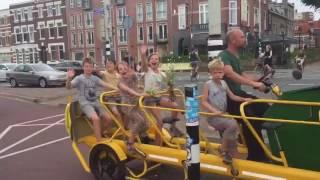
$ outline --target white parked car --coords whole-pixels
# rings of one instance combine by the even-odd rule
[[[4,64],[0,64],[0,81],[6,81],[6,73],[11,71],[18,65],[14,63],[2,63]]]

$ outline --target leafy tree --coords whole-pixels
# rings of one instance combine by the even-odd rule
[[[308,6],[311,6],[317,9],[319,9],[320,7],[320,0],[302,0],[302,4],[303,3]]]

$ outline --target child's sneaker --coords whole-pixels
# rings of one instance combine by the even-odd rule
[[[184,136],[184,133],[179,130],[176,126],[175,124],[172,124],[169,129],[170,134],[174,137],[180,137]]]
[[[221,157],[222,155],[223,159],[223,163],[227,164],[229,164],[227,165],[232,164],[232,158],[230,154],[226,151],[222,151],[219,147],[218,151]]]

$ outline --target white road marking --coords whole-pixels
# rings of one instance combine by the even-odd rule
[[[0,140],[12,129],[13,125],[11,125],[7,127],[0,135]]]
[[[14,127],[19,125],[22,126],[22,125],[31,123],[45,120],[57,117],[63,116],[65,114],[59,114],[51,116],[50,116],[38,119],[28,121],[24,122],[11,125],[10,125],[2,132],[1,132],[0,136],[0,140]]]
[[[16,146],[17,145],[22,143],[26,141],[34,136],[35,136],[48,129],[65,120],[63,119],[62,119],[58,121],[38,131],[37,131],[34,133],[20,140],[13,144],[12,144],[9,146],[1,150],[0,149],[0,154]]]
[[[287,84],[290,86],[313,86],[316,84],[312,83],[304,83],[306,84],[300,83],[301,84],[297,83],[293,83],[291,84]]]
[[[8,154],[1,156],[0,155],[0,160],[5,158],[13,156],[19,154],[29,151],[39,148],[52,144],[69,139],[68,135],[67,137],[62,138],[54,140],[41,144],[40,144],[36,146],[31,147],[21,150]]]
[[[17,124],[19,125],[13,125],[13,127],[28,127],[43,126],[48,126],[52,124],[25,124],[21,125]],[[64,125],[64,123],[57,123],[59,124],[54,124],[57,125]]]
[[[21,123],[14,124],[17,125],[21,125],[31,123],[40,121],[49,119],[62,116],[65,114],[58,114],[56,115],[50,116],[38,119],[28,121]]]

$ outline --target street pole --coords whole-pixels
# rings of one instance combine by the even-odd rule
[[[261,29],[262,31],[261,24],[262,21],[261,20],[262,15],[261,17],[261,0],[259,0],[259,6],[258,4],[259,8],[259,38],[261,38]]]
[[[185,102],[186,114],[185,112],[186,124],[187,136],[186,145],[187,153],[186,164],[185,164],[188,171],[188,175],[187,179],[190,180],[199,180],[200,178],[200,156],[199,135],[199,107],[198,92],[198,88],[196,84],[190,84],[192,85],[187,85],[184,87],[185,91]]]

